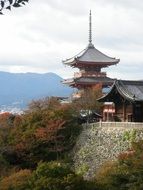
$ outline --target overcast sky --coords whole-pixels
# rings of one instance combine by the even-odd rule
[[[67,66],[66,67],[62,64],[62,60],[69,58],[75,55],[88,46],[88,39],[89,11],[92,10],[93,42],[96,48],[109,56],[113,57],[120,58],[120,63],[116,66],[112,66],[106,69],[108,77],[111,77],[121,79],[143,79],[143,0],[61,0],[30,0],[29,4],[21,8],[11,10],[11,12],[7,11],[4,12],[4,16],[0,16],[0,47],[1,45],[0,54],[0,71],[16,72],[32,72],[43,73],[52,72],[56,73],[62,77],[67,78],[72,76],[74,71],[73,69]]]

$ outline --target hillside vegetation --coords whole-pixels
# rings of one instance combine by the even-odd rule
[[[133,143],[132,149],[127,152],[119,155],[118,161],[107,163],[95,173],[95,177],[90,181],[85,180],[82,175],[86,170],[77,174],[73,169],[73,164],[69,152],[71,151],[82,128],[78,123],[78,119],[81,102],[74,102],[71,104],[62,104],[55,98],[46,98],[31,102],[31,103],[27,109],[22,115],[15,115],[8,113],[0,115],[0,190],[84,190],[139,190],[143,190],[143,166],[142,162],[143,156],[143,142]]]

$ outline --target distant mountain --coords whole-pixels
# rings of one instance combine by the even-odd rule
[[[41,98],[49,96],[68,96],[72,93],[72,89],[71,88],[66,86],[61,83],[62,79],[61,77],[56,74],[52,73],[41,74],[33,73],[16,73],[0,72],[0,79],[1,83],[0,88],[0,106],[4,105],[8,106],[14,104],[21,104],[21,106],[24,106],[32,100]]]

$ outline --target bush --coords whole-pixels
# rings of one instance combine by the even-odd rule
[[[18,172],[14,173],[11,175],[2,179],[0,182],[0,190],[26,190],[26,189],[28,190],[28,180],[31,176],[31,171],[26,169],[25,170],[21,170]]]
[[[31,190],[94,190],[94,184],[91,183],[86,181],[80,176],[77,175],[71,170],[69,165],[61,162],[50,162],[48,163],[40,163],[38,166],[31,179],[30,186]]]

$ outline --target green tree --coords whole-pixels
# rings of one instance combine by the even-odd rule
[[[26,3],[30,1],[28,0],[0,0],[0,14],[4,14],[1,12],[5,9],[11,10],[12,7],[17,7],[15,8],[20,7],[21,7],[21,6],[26,4]]]
[[[85,181],[82,177],[77,175],[72,171],[70,166],[68,164],[60,162],[51,162],[47,163],[40,163],[37,168],[35,172],[34,172],[30,182],[30,189],[33,190],[75,190],[96,190],[95,188],[95,184],[90,182]]]

